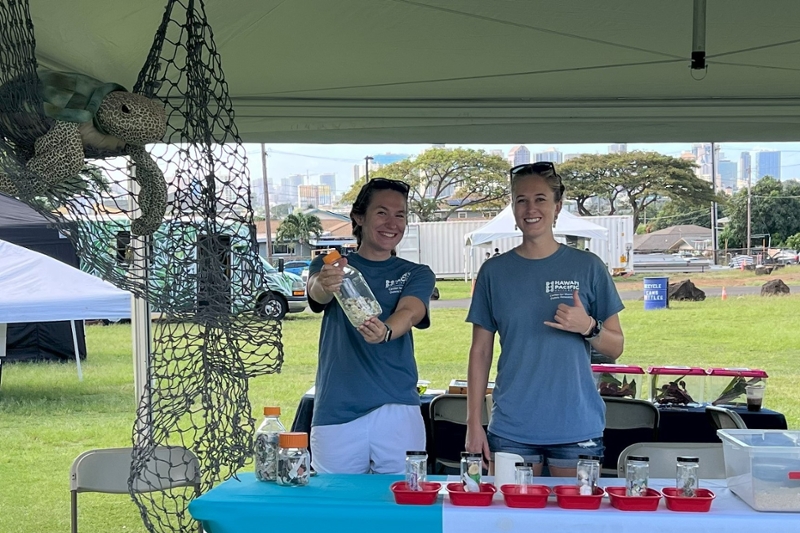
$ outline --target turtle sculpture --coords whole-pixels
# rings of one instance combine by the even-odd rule
[[[144,146],[161,140],[165,133],[167,120],[163,105],[156,100],[134,93],[115,83],[105,83],[81,74],[40,69],[38,86],[48,130],[34,139],[32,154],[25,162],[25,170],[14,176],[17,184],[7,175],[0,174],[0,190],[16,197],[21,187],[17,187],[20,180],[28,180],[24,189],[38,195],[57,190],[60,185],[73,181],[83,168],[88,154],[94,154],[98,157],[128,155],[135,165],[135,179],[141,188],[137,200],[140,216],[132,221],[131,230],[135,235],[151,235],[157,230],[163,219],[167,202],[167,189],[163,174]],[[17,111],[12,114],[2,105],[0,121],[18,132],[32,130],[30,113]]]

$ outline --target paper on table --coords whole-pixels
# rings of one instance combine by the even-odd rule
[[[519,462],[523,462],[523,457],[517,454],[502,452],[495,452],[495,476],[494,481],[495,487],[499,490],[503,484],[514,484],[516,468],[515,463]]]

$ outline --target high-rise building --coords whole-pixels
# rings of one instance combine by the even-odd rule
[[[741,152],[740,156],[739,167],[739,177],[737,185],[738,189],[742,189],[747,188],[750,178],[752,174],[751,161],[751,156],[749,152]]]
[[[710,143],[694,144],[692,150],[697,166],[696,173],[702,180],[711,181],[713,172],[712,165],[712,146]]]
[[[336,177],[335,173],[323,173],[325,174],[320,174],[319,179],[320,185],[326,185],[329,187],[332,194],[335,194],[337,190],[336,187]]]
[[[729,189],[734,192],[737,190],[737,181],[738,167],[736,162],[728,160],[721,160],[717,162],[718,186],[725,190]]]
[[[541,162],[546,161],[554,163],[559,164],[563,162],[563,154],[559,151],[554,148],[550,148],[550,149],[540,153],[536,153],[534,157],[534,162]]]
[[[613,154],[622,154],[627,153],[627,143],[616,143],[608,146],[608,153]]]
[[[781,152],[777,151],[760,151],[755,153],[756,165],[756,181],[765,176],[771,176],[776,179],[780,180],[781,176]]]
[[[309,206],[318,207],[331,205],[331,188],[327,185],[300,185],[298,188],[298,205],[302,210]]]
[[[494,156],[498,156],[502,158],[506,158],[505,157],[503,150],[497,149],[491,149],[489,153]]]
[[[531,154],[527,147],[520,145],[521,146],[516,146],[509,151],[507,158],[509,163],[512,167],[520,165],[527,164],[531,162]]]
[[[572,159],[579,157],[584,154],[576,153],[569,153],[563,155],[563,162],[566,162]]]

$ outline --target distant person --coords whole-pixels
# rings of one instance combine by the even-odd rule
[[[608,270],[599,257],[558,243],[554,238],[553,227],[562,208],[564,186],[552,162],[540,162],[511,168],[511,193],[514,218],[522,233],[522,244],[484,265],[478,274],[467,319],[473,325],[468,370],[468,403],[466,451],[483,454],[488,461],[495,452],[515,453],[534,464],[534,476],[540,476],[545,462],[553,477],[574,477],[580,454],[603,456],[604,450],[605,405],[596,388],[590,365],[590,347],[613,360],[622,354],[624,341],[618,313],[624,308]],[[496,334],[501,342],[493,398],[493,411],[487,434],[481,423],[485,391],[492,362]]]
[[[497,257],[497,256],[501,255],[499,249],[500,248],[495,248],[494,251],[493,257]]]
[[[350,217],[358,249],[335,264],[324,264],[322,255],[311,263],[307,291],[311,311],[324,313],[321,325],[315,399],[310,438],[313,468],[319,473],[380,474],[403,474],[407,450],[424,450],[426,446],[425,422],[421,416],[412,328],[424,329],[430,326],[429,302],[435,288],[435,276],[429,267],[405,260],[392,254],[404,234],[407,222],[409,186],[403,181],[375,178],[363,185],[352,207]],[[352,326],[335,297],[343,281],[343,268],[347,263],[359,269],[383,309],[380,316],[368,319],[356,329]]]
[[[491,253],[490,252],[486,252],[485,256],[485,260],[487,260],[491,257]]]

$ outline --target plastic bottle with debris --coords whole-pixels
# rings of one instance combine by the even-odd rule
[[[355,327],[361,326],[367,319],[380,315],[382,309],[363,276],[356,268],[348,264],[343,267],[344,275],[339,291],[334,295],[351,323]],[[323,258],[324,263],[336,265],[342,257],[335,249]]]
[[[261,481],[276,481],[279,443],[279,434],[287,431],[279,419],[281,412],[280,407],[273,406],[263,407],[264,419],[255,433],[254,456],[256,478]]]

